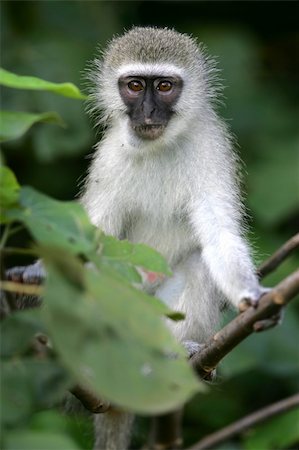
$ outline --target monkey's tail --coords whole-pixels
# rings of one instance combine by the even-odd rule
[[[126,450],[130,443],[131,434],[134,417],[133,414],[111,408],[110,410],[102,414],[96,414],[94,417],[95,441],[93,450]]]

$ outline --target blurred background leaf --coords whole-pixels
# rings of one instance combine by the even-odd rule
[[[25,134],[32,125],[39,122],[43,122],[55,124],[63,126],[65,125],[64,123],[58,114],[54,112],[49,112],[38,114],[27,113],[23,112],[7,111],[0,111],[0,142],[18,138]]]
[[[42,91],[43,90],[51,92],[68,97],[80,99],[86,98],[73,83],[55,83],[46,81],[36,77],[28,76],[21,76],[8,71],[4,69],[0,68],[0,84],[9,87],[17,89],[25,89]]]

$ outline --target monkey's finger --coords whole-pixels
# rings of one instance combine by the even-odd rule
[[[245,311],[250,307],[253,306],[253,307],[257,307],[258,303],[258,298],[257,300],[248,298],[243,298],[240,302],[238,306],[239,312],[241,313]]]
[[[253,328],[255,332],[261,332],[269,329],[277,325],[281,324],[284,315],[284,311],[281,309],[279,312],[268,319],[261,320],[254,323]]]

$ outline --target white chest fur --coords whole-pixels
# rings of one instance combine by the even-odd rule
[[[108,152],[109,145],[106,141],[95,159],[92,166],[86,193],[83,201],[93,222],[104,229],[108,233],[127,238],[133,242],[143,242],[153,247],[162,253],[171,264],[176,262],[194,246],[194,239],[188,219],[189,212],[186,206],[190,204],[190,178],[182,163],[180,154],[174,149],[168,148],[163,152],[149,153],[133,159],[120,144],[116,152]],[[109,223],[117,223],[116,217],[121,218],[122,223],[121,228],[110,228]],[[169,153],[173,151],[170,158]]]

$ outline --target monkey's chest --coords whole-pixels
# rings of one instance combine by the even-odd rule
[[[170,163],[168,165],[152,166],[149,167],[143,166],[139,168],[138,176],[134,173],[135,176],[128,176],[122,187],[126,186],[125,193],[126,199],[125,203],[127,207],[126,210],[128,220],[126,228],[126,237],[133,242],[139,242],[144,243],[158,250],[168,261],[171,264],[176,262],[194,246],[194,239],[188,216],[187,206],[190,202],[188,188],[188,180],[182,177]]]
[[[127,230],[127,237],[130,241],[138,243],[144,243],[154,248],[162,254],[166,258],[170,265],[174,264],[190,251],[193,246],[194,246],[192,232],[188,223],[183,217],[175,214],[169,217],[163,217],[162,211],[160,217],[143,211],[138,213],[133,217],[130,225]]]

